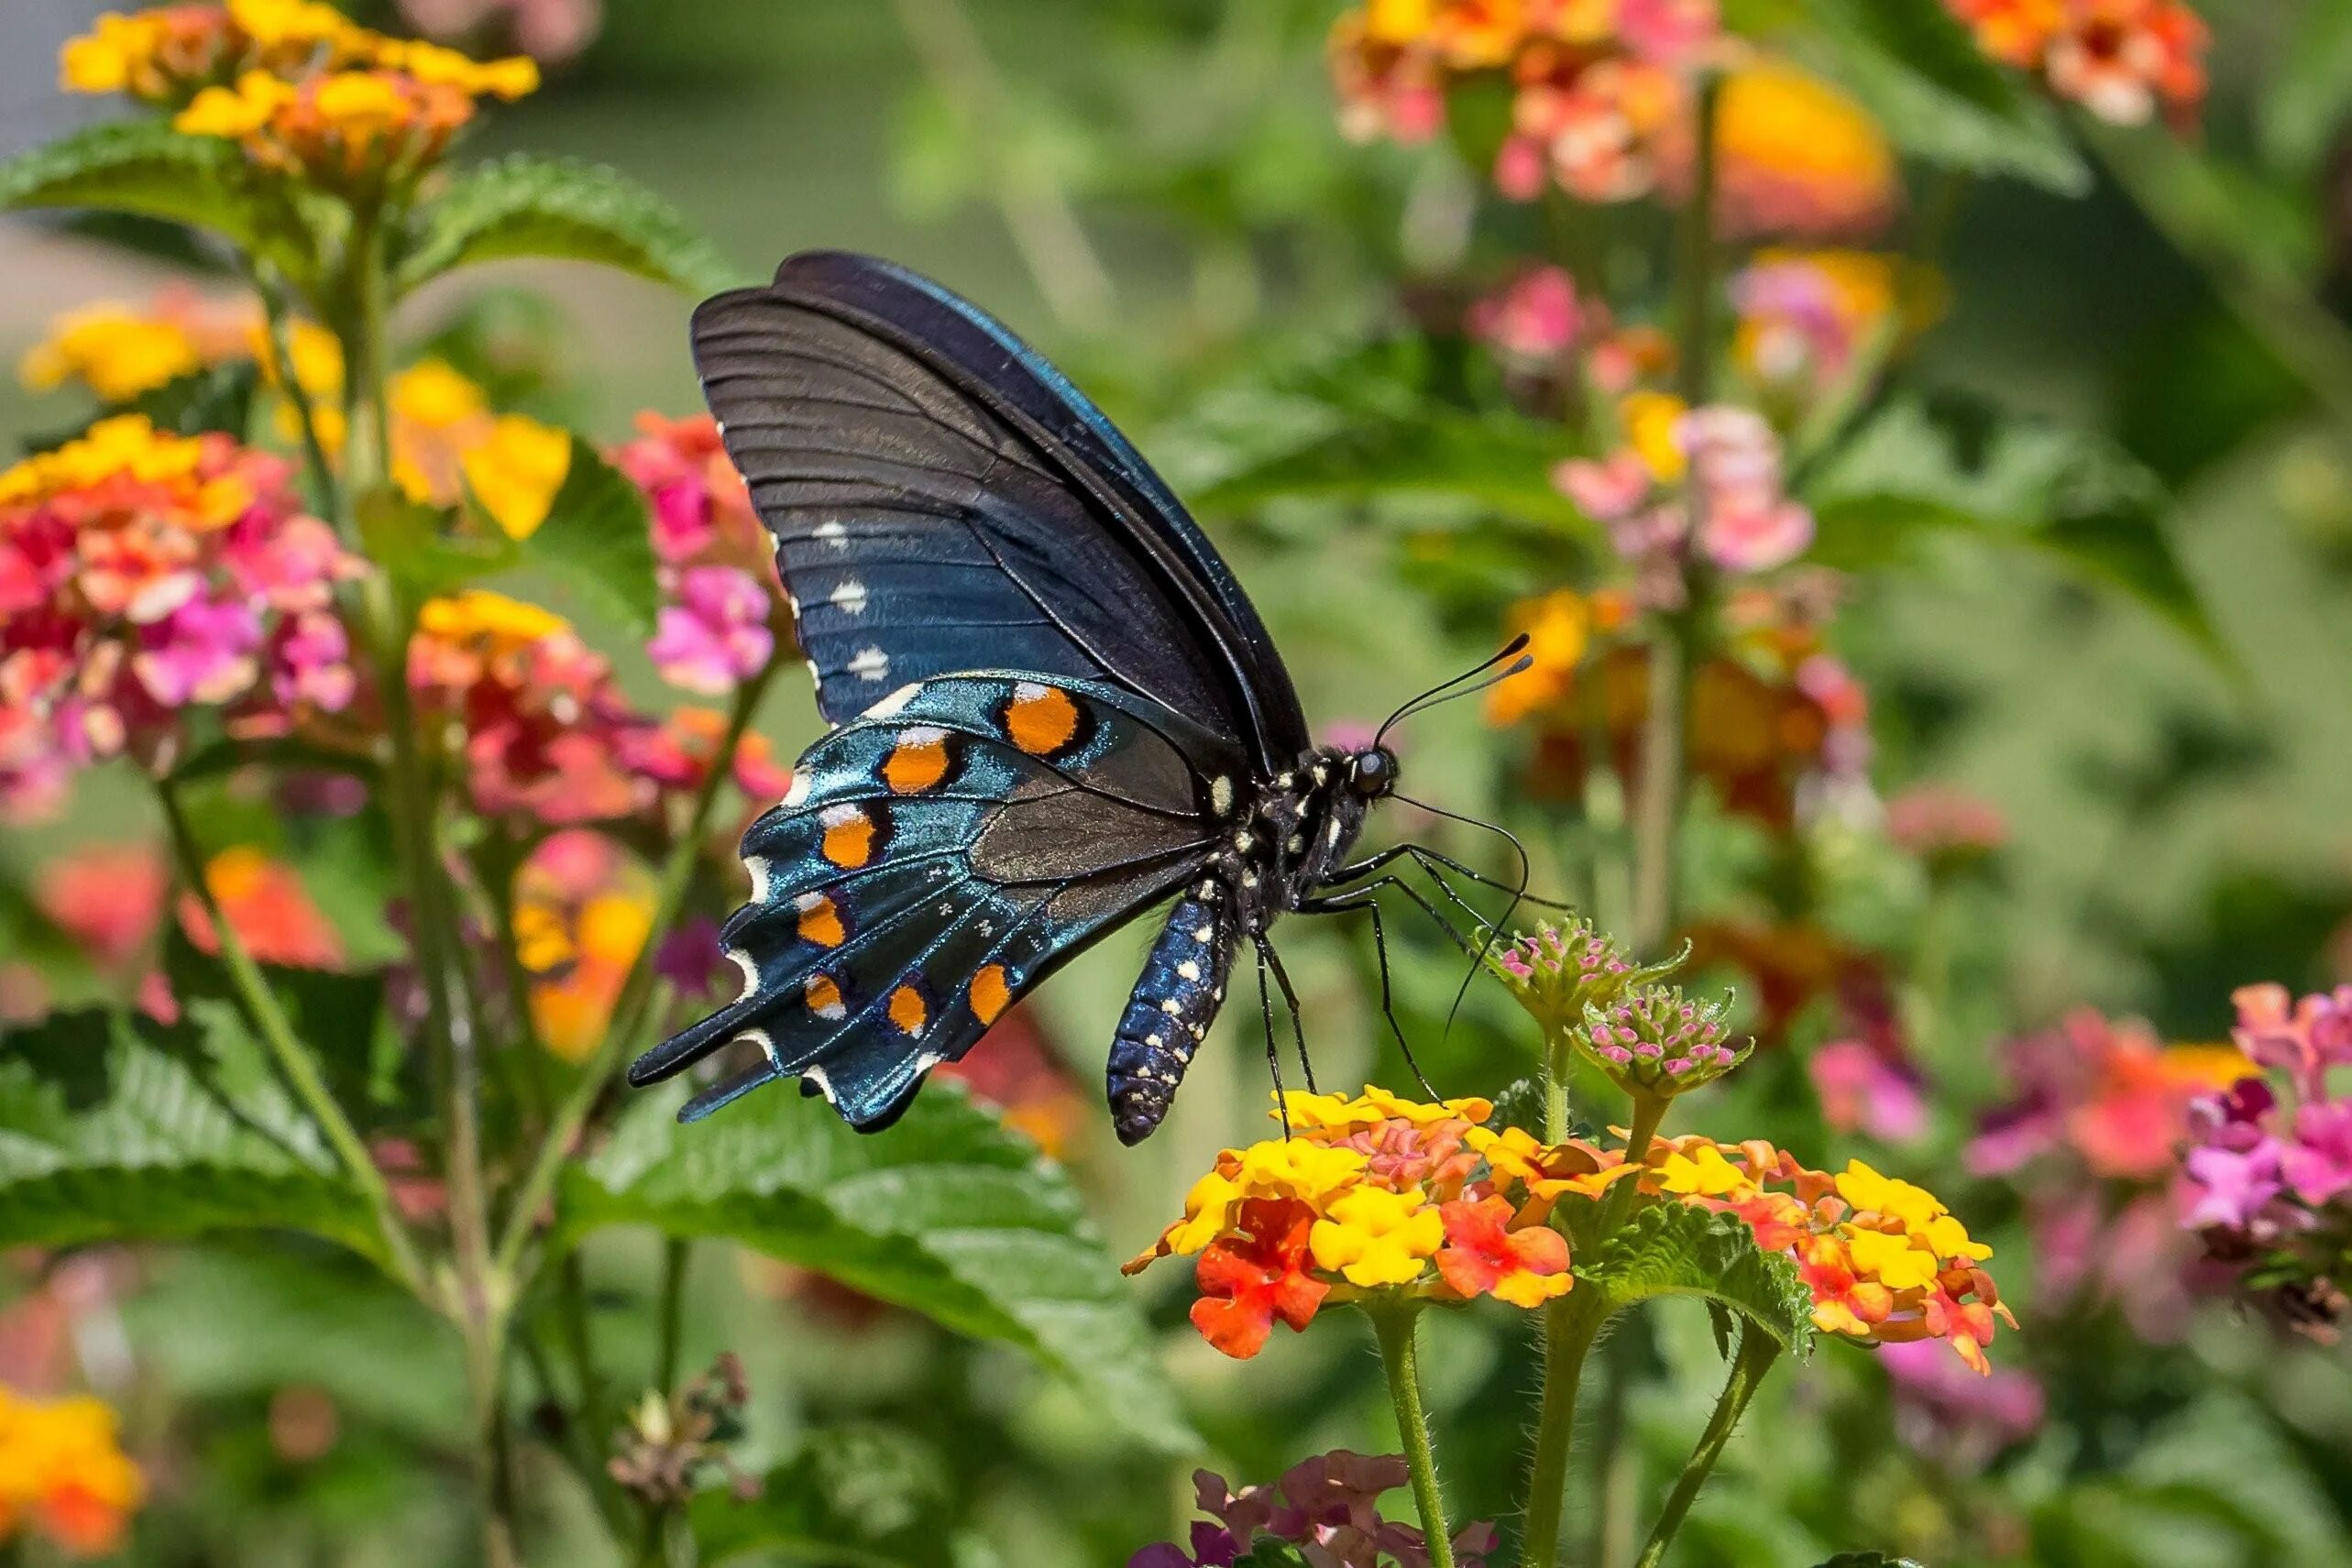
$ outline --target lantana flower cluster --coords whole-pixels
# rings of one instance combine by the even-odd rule
[[[1302,1461],[1273,1484],[1234,1490],[1224,1477],[1203,1468],[1193,1475],[1197,1507],[1211,1519],[1192,1524],[1188,1549],[1167,1543],[1144,1548],[1130,1558],[1127,1568],[1232,1568],[1263,1541],[1298,1546],[1318,1568],[1426,1568],[1432,1558],[1422,1529],[1383,1519],[1378,1507],[1381,1496],[1408,1485],[1408,1463],[1400,1455],[1368,1456],[1342,1449]],[[1458,1568],[1483,1568],[1496,1540],[1493,1525],[1479,1521],[1453,1535],[1453,1557]]]
[[[1845,389],[1883,354],[1885,346],[1907,323],[1906,280],[1896,258],[1863,250],[1770,248],[1757,252],[1731,280],[1729,292],[1736,321],[1731,346],[1732,361],[1768,399],[1803,410],[1826,394]]]
[[[1721,609],[1725,643],[1691,673],[1688,771],[1714,786],[1728,809],[1784,831],[1797,818],[1800,805],[1818,807],[1867,789],[1869,694],[1822,636],[1832,588],[1823,574],[1801,572],[1733,588]],[[1490,690],[1486,711],[1490,724],[1531,724],[1534,743],[1527,766],[1527,787],[1548,797],[1577,797],[1599,740],[1605,743],[1604,760],[1632,778],[1649,698],[1648,647],[1638,637],[1638,604],[1631,592],[1607,587],[1588,594],[1564,589],[1517,606],[1510,620],[1531,633],[1531,670]]]
[[[1383,135],[1406,143],[1434,137],[1446,124],[1446,94],[1466,78],[1491,77],[1509,85],[1511,126],[1493,169],[1497,187],[1512,199],[1531,200],[1551,181],[1582,201],[1614,202],[1642,196],[1658,182],[1663,139],[1687,114],[1690,72],[1721,34],[1713,0],[1613,0],[1599,5],[1495,5],[1478,0],[1372,0],[1336,22],[1329,49],[1346,132],[1362,140]]]
[[[1813,1298],[1813,1322],[1822,1331],[1872,1344],[1937,1338],[1948,1342],[1971,1368],[1985,1374],[1996,1318],[2016,1326],[1982,1264],[1993,1255],[1933,1193],[1852,1159],[1837,1175],[1807,1168],[1787,1153],[1760,1140],[1731,1146],[1695,1135],[1654,1143],[1647,1153],[1642,1190],[1737,1216],[1749,1224],[1763,1250],[1789,1255]]]
[[[2314,1337],[2333,1342],[2352,1308],[2352,1090],[2335,1078],[2340,1069],[2352,1068],[2352,985],[2295,1000],[2283,986],[2262,983],[2234,993],[2238,1015],[2234,1038],[2252,1066],[2262,1069],[2193,1103],[2190,1113],[2192,1140],[2182,1163],[2183,1223],[2198,1233],[2211,1256],[2230,1268],[2240,1289]]]
[[[2114,124],[2143,125],[2161,114],[2177,125],[2193,124],[2207,90],[2204,58],[2210,39],[2205,24],[2183,0],[1944,0],[1951,13],[1969,27],[1982,49],[1996,60],[2037,75],[2052,93]]]
[[[1985,1116],[1965,1153],[1973,1174],[2011,1180],[2024,1194],[2026,1220],[2034,1237],[2043,1300],[2113,1301],[2142,1338],[2162,1343],[2184,1330],[2194,1298],[2209,1283],[2196,1277],[2193,1240],[2181,1230],[2177,1202],[2168,1189],[2178,1168],[2178,1150],[2191,1136],[2193,1107],[2247,1075],[2247,1058],[2232,1046],[2168,1045],[2143,1023],[2112,1020],[2081,1008],[2050,1030],[2018,1038],[2004,1047],[2004,1068],[2014,1095]]]
[[[1690,407],[1669,394],[1641,390],[1625,399],[1619,412],[1624,444],[1599,459],[1569,458],[1555,469],[1555,483],[1579,508],[1609,529],[1613,543],[1636,573],[1636,594],[1646,608],[1676,609],[1683,598],[1681,564],[1694,547],[1720,570],[1738,574],[1766,572],[1793,561],[1813,542],[1813,514],[1785,492],[1780,438],[1762,414],[1731,403]]]
[[[1169,1255],[1194,1255],[1200,1295],[1190,1314],[1205,1339],[1226,1355],[1246,1359],[1261,1351],[1277,1321],[1302,1332],[1328,1299],[1385,1290],[1453,1302],[1487,1295],[1527,1310],[1566,1292],[1572,1286],[1567,1239],[1547,1224],[1553,1205],[1567,1195],[1593,1197],[1628,1171],[1588,1143],[1543,1146],[1521,1129],[1489,1130],[1491,1103],[1477,1099],[1416,1103],[1373,1086],[1356,1097],[1291,1091],[1280,1101],[1291,1135],[1225,1151],[1187,1196],[1184,1217],[1167,1227],[1154,1247],[1125,1266],[1131,1274]]]
[[[6,1543],[29,1529],[76,1556],[99,1556],[117,1549],[128,1519],[145,1499],[146,1481],[138,1466],[121,1451],[114,1411],[100,1400],[83,1396],[44,1401],[0,1386],[0,1543]]]
[[[653,515],[654,540],[663,585],[672,602],[664,607],[648,653],[665,679],[687,691],[722,696],[767,665],[790,626],[770,544],[750,500],[747,487],[725,453],[715,421],[707,415],[672,422],[651,412],[639,415],[636,437],[613,450],[610,460],[644,492]]]
[[[189,135],[236,139],[256,163],[339,190],[381,189],[383,182],[414,176],[439,157],[486,96],[512,101],[536,90],[539,68],[528,56],[481,62],[436,44],[394,38],[357,25],[332,6],[309,0],[230,0],[225,5],[173,5],[130,15],[105,14],[90,33],[68,42],[60,60],[61,85],[70,92],[124,93],[170,112],[174,127]]]
[[[161,432],[141,416],[103,420],[82,437],[0,473],[0,810],[19,817],[53,806],[74,767],[120,754],[161,763],[185,740],[191,710],[215,709],[243,733],[281,733],[307,711],[335,712],[352,702],[356,685],[346,631],[332,609],[335,585],[364,570],[323,522],[302,512],[283,461],[214,433],[187,439]]]

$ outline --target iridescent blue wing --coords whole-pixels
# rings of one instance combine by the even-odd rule
[[[771,286],[718,295],[696,311],[692,340],[707,398],[761,515],[778,539],[778,559],[827,719],[841,724],[899,685],[972,668],[1017,669],[1061,680],[1106,680],[1124,685],[1251,753],[1262,776],[1287,768],[1310,743],[1295,690],[1262,625],[1231,573],[1172,494],[1087,399],[1000,323],[940,286],[876,258],[819,251],[786,259]]]
[[[1027,673],[977,672],[908,685],[819,741],[800,761],[788,798],[753,825],[742,843],[755,894],[722,929],[722,944],[745,978],[741,999],[640,1058],[629,1076],[638,1085],[666,1078],[742,1039],[756,1053],[749,1064],[696,1097],[681,1114],[696,1120],[764,1082],[796,1075],[862,1129],[885,1124],[906,1107],[931,1067],[961,1058],[1006,1006],[1096,938],[1196,876],[1214,849],[1217,817],[1230,805],[1246,753],[1173,712],[1107,684],[1044,680]]]

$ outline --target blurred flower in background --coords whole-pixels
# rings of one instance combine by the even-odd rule
[[[604,19],[600,0],[399,0],[401,14],[416,30],[445,42],[471,41],[488,34],[501,37],[522,52],[547,64],[560,63],[579,55],[598,36]]]
[[[512,935],[520,964],[530,980],[529,1010],[542,1045],[566,1061],[580,1062],[602,1041],[614,1003],[651,931],[655,902],[654,876],[606,835],[571,828],[545,838],[516,874],[513,885]]]
[[[0,1542],[29,1530],[73,1556],[100,1556],[113,1552],[121,1541],[126,1521],[145,1498],[146,1486],[142,1472],[119,1448],[115,1412],[100,1400],[82,1396],[43,1401],[0,1386]]]
[[[2145,124],[2161,114],[2178,127],[2193,126],[2208,85],[2204,62],[2210,38],[2204,21],[2182,0],[1944,0],[1951,12],[1969,26],[1984,51],[2006,64],[2038,74],[2056,95],[2076,102],[2102,119],[2122,125]]]
[[[1148,1547],[1130,1557],[1127,1568],[1226,1568],[1251,1554],[1259,1541],[1283,1542],[1304,1550],[1306,1561],[1319,1568],[1424,1568],[1430,1559],[1426,1538],[1420,1529],[1380,1519],[1379,1498],[1407,1485],[1411,1475],[1401,1455],[1369,1456],[1340,1449],[1302,1461],[1271,1485],[1245,1487],[1236,1494],[1224,1477],[1203,1468],[1193,1475],[1196,1506],[1214,1521],[1194,1523],[1189,1536],[1190,1552],[1170,1543]],[[1482,1568],[1497,1541],[1493,1526],[1481,1521],[1457,1530],[1452,1540],[1456,1568]]]

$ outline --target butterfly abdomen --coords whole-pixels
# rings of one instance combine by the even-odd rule
[[[1158,1126],[1222,1002],[1235,948],[1235,927],[1227,905],[1188,895],[1174,906],[1149,957],[1117,1030],[1108,1057],[1106,1087],[1116,1134],[1125,1145],[1138,1144]]]

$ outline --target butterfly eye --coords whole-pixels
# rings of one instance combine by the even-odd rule
[[[1350,760],[1350,785],[1356,793],[1368,797],[1386,794],[1393,785],[1394,760],[1386,751],[1375,748],[1357,752]]]

